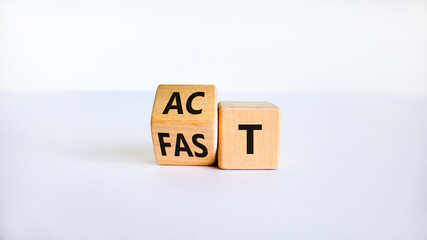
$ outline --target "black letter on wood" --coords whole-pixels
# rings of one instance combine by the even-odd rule
[[[204,97],[205,95],[205,93],[203,92],[196,92],[189,96],[189,98],[187,100],[186,107],[188,112],[192,114],[200,114],[202,113],[202,109],[198,110],[194,110],[192,107],[192,102],[195,97],[199,96]]]
[[[186,151],[189,157],[193,157],[193,155],[189,146],[185,139],[184,135],[182,133],[178,133],[177,136],[175,150],[175,156],[179,156],[180,155],[180,151]],[[181,147],[181,142],[183,143],[184,147]]]
[[[183,112],[181,100],[179,92],[173,92],[173,93],[163,112],[163,114],[168,114],[169,110],[172,109],[177,109],[178,114],[183,114]],[[176,105],[172,105],[174,100],[175,98],[176,100]]]
[[[262,125],[260,124],[255,124],[249,125],[239,124],[238,127],[239,130],[246,130],[247,132],[247,154],[253,154],[254,150],[254,134],[253,136],[254,130],[262,130]]]
[[[198,147],[202,150],[202,153],[199,153],[195,152],[195,156],[200,157],[206,157],[208,155],[208,151],[206,147],[206,146],[197,141],[198,138],[200,138],[204,139],[204,135],[202,134],[194,134],[192,138],[193,144]]]
[[[166,147],[171,147],[171,144],[169,143],[165,143],[163,138],[166,137],[170,137],[169,133],[158,133],[159,140],[162,156],[166,156]]]

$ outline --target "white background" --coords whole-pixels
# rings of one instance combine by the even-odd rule
[[[398,1],[276,1],[272,0],[256,1],[174,1],[170,0],[150,1],[99,1],[1,0],[0,5],[0,90],[154,90],[159,83],[211,83],[216,85],[220,91],[275,91],[295,93],[381,94],[392,95],[427,95],[427,1],[402,0]]]
[[[0,0],[0,240],[30,239],[136,239],[368,239],[377,240],[400,239],[423,240],[427,238],[427,1],[271,1],[148,1],[54,0],[24,1]],[[271,101],[282,109],[281,167],[271,171],[223,171],[214,166],[160,166],[156,164],[151,140],[150,119],[156,86],[161,83],[208,83],[217,85],[219,100]]]

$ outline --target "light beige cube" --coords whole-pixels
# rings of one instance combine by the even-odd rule
[[[218,107],[219,111],[219,123],[218,127],[219,133],[218,158],[218,166],[222,169],[275,169],[279,167],[280,153],[280,141],[281,109],[269,102],[243,102],[225,101],[219,103]]]
[[[214,85],[159,85],[157,90],[152,113],[151,126],[152,136],[156,160],[160,165],[210,165],[214,164],[216,160],[217,144],[217,92]]]

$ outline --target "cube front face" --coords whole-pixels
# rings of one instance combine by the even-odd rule
[[[219,107],[219,126],[218,166],[223,169],[275,169],[279,167],[280,149],[280,132],[281,112],[279,108],[270,103],[264,102],[220,102]]]
[[[214,85],[159,85],[154,103],[151,121],[151,126],[154,149],[157,162],[161,165],[211,165],[216,161],[217,139],[217,93]]]

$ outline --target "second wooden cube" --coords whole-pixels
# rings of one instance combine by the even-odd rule
[[[268,102],[233,102],[220,102],[218,107],[219,111],[219,123],[218,127],[219,131],[218,162],[218,166],[223,169],[274,169],[279,166],[280,148],[280,134],[281,112],[278,107]]]

